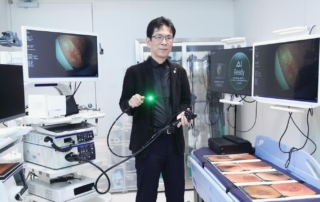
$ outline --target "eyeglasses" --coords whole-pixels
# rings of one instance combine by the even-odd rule
[[[159,43],[163,41],[164,37],[166,40],[166,42],[172,42],[173,40],[173,36],[169,35],[165,36],[161,35],[154,35],[156,36],[152,36],[155,40],[155,41]]]

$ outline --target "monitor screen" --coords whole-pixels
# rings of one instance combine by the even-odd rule
[[[0,119],[0,123],[15,119],[20,117],[25,116],[25,96],[24,92],[23,73],[23,69],[21,65],[14,65],[0,64]]]
[[[215,50],[211,51],[210,64],[210,90],[214,92],[242,95],[251,96],[251,92],[252,64],[252,47],[247,47],[245,48],[227,49],[219,50]]]
[[[22,42],[24,74],[25,82],[43,83],[58,82],[63,81],[67,82],[72,81],[97,81],[99,77],[98,52],[98,35],[94,33],[87,33],[56,30],[40,28],[22,27]]]
[[[311,36],[313,35],[302,38],[290,38],[279,41],[254,43],[254,76],[253,97],[258,100],[277,104],[307,108],[318,106],[319,84],[319,36]]]

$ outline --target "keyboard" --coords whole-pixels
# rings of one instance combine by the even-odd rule
[[[38,127],[36,129],[38,132],[52,135],[63,134],[69,134],[77,132],[93,131],[96,127],[96,126],[87,122],[80,122],[82,123],[70,124],[62,124],[50,125]]]
[[[52,132],[61,133],[61,132],[70,131],[85,129],[93,127],[95,127],[94,125],[87,122],[80,122],[82,123],[70,124],[64,124],[54,125],[44,126],[43,128]]]
[[[225,135],[221,137],[223,137],[223,138],[228,140],[234,143],[239,144],[249,144],[247,143],[252,144],[247,140],[243,139],[243,138],[232,135]]]

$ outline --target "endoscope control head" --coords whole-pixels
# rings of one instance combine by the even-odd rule
[[[188,121],[189,122],[197,117],[197,114],[192,112],[191,110],[186,110],[185,113],[185,115]]]

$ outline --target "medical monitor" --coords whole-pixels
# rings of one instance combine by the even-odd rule
[[[0,64],[0,123],[12,120],[20,117],[25,116],[25,98],[23,76],[23,69],[21,65],[14,65]]]
[[[219,50],[212,50],[210,58],[210,90],[213,92],[226,93],[230,94],[251,96],[251,89],[252,69],[252,47],[246,47],[244,48],[227,49]]]
[[[303,108],[311,108],[319,106],[319,39],[320,35],[310,35],[302,37],[289,38],[273,41],[253,43],[254,63],[253,98],[258,101],[273,104]]]
[[[25,82],[44,83],[51,83],[75,81],[97,81],[101,72],[99,71],[98,50],[98,35],[94,33],[88,33],[71,31],[57,30],[44,28],[26,27],[22,27],[22,42],[24,77]]]

